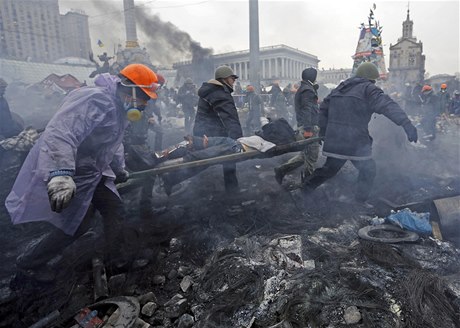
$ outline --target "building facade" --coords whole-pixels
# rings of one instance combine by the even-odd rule
[[[403,30],[402,36],[395,45],[390,45],[390,51],[389,82],[395,87],[401,87],[408,83],[412,85],[423,81],[425,72],[425,55],[423,55],[423,43],[417,40],[413,35],[413,22],[410,18],[409,11],[408,9],[406,19],[403,23]]]
[[[72,10],[61,16],[61,31],[63,39],[64,49],[64,56],[88,58],[90,52],[92,52],[89,29],[88,16],[82,10]]]
[[[333,84],[337,85],[342,81],[347,79],[351,77],[352,73],[352,69],[351,68],[347,69],[342,68],[338,69],[326,69],[318,70],[318,78],[317,76],[318,83],[325,84]]]
[[[317,57],[313,55],[285,45],[275,45],[277,46],[262,47],[259,52],[260,60],[260,79],[262,84],[266,84],[278,79],[282,85],[297,82],[301,79],[301,74],[304,69],[308,67],[312,67],[317,68],[319,61]],[[226,65],[232,68],[235,73],[239,76],[241,82],[245,84],[245,82],[249,83],[250,79],[249,72],[249,57],[250,55],[249,50],[213,55],[214,65],[214,69],[222,65]]]
[[[88,22],[87,16],[82,13],[72,13],[68,15],[60,15],[58,0],[1,0],[0,5],[0,58],[28,61],[49,63],[61,57],[72,56],[87,58],[88,54],[88,48],[90,44]]]
[[[318,68],[319,58],[316,56],[285,45],[275,45],[277,46],[262,47],[259,52],[260,64],[260,80],[262,85],[267,85],[274,81],[279,81],[280,85],[285,85],[300,81],[303,69],[310,67]],[[200,69],[208,71],[207,79],[211,78],[211,75],[217,67],[224,65],[231,67],[238,76],[241,84],[246,85],[250,83],[250,55],[249,50],[239,51],[213,55],[200,62],[201,66],[205,61],[209,67]],[[195,83],[201,84],[203,77],[196,77],[192,76],[194,71],[193,67],[194,63],[190,61],[176,63],[172,66],[178,71],[177,79],[181,80],[187,77],[192,77]]]

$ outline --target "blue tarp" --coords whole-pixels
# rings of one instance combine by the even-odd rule
[[[431,225],[429,221],[430,213],[421,213],[413,212],[407,208],[406,208],[395,213],[393,213],[386,217],[386,221],[399,226],[404,229],[418,233],[427,235],[432,233],[432,229]]]

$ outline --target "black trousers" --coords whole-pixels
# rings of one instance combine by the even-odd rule
[[[239,187],[236,170],[236,164],[234,163],[229,163],[227,164],[223,164],[223,170],[224,180],[225,190],[228,192],[237,192]]]
[[[355,197],[357,201],[366,201],[371,191],[376,174],[376,165],[373,159],[367,160],[352,160],[351,162],[359,172],[355,193]],[[329,157],[328,156],[323,167],[316,169],[310,177],[305,182],[303,187],[307,190],[313,190],[329,179],[335,176],[347,161],[348,160]]]
[[[183,110],[184,115],[184,119],[185,133],[188,134],[192,133],[192,125],[194,121],[195,117],[195,111],[193,106],[183,106],[182,110]]]
[[[235,147],[237,143],[232,139],[225,137],[210,137],[208,141],[208,147],[203,149],[192,151],[183,156],[184,162],[206,159],[229,154],[235,153]],[[171,186],[171,187],[205,170],[209,166],[201,166],[181,170],[173,173],[166,173],[162,175],[163,181]],[[223,170],[225,189],[230,192],[238,190],[238,181],[236,171],[236,163],[229,163],[227,164],[223,164]]]
[[[106,247],[106,251],[116,251],[120,246],[123,241],[123,231],[122,226],[124,214],[124,209],[122,201],[109,189],[105,186],[103,180],[97,186],[93,195],[92,203],[82,222],[74,235],[72,236],[66,234],[61,230],[53,226],[51,232],[34,247],[27,251],[17,259],[16,263],[19,268],[26,269],[32,269],[44,265],[50,260],[57,255],[59,251],[64,249],[90,229],[95,210],[99,211],[103,219]]]

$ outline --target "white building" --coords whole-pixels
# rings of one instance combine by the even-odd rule
[[[325,84],[333,84],[337,85],[342,81],[347,79],[351,77],[352,73],[352,69],[350,68],[341,68],[339,69],[326,69],[318,70],[318,75],[317,79],[318,83]]]
[[[304,69],[308,67],[312,67],[317,68],[320,60],[316,56],[294,48],[284,45],[276,45],[261,48],[259,53],[260,61],[260,80],[262,84],[267,85],[276,80],[282,85],[286,85],[290,83],[295,83],[301,80],[301,74]],[[209,62],[207,69],[209,75],[218,67],[224,65],[231,67],[238,76],[242,86],[250,83],[249,69],[250,61],[250,55],[249,50],[238,51],[214,55],[204,61]],[[193,76],[192,61],[175,63],[173,67],[178,70],[178,79]],[[195,83],[200,83],[204,81],[198,81],[195,76]],[[213,77],[208,75],[208,79]]]
[[[268,46],[260,48],[260,66],[261,70],[260,75],[261,83],[266,84],[274,80],[279,80],[281,84],[285,85],[289,83],[294,83],[301,80],[301,74],[304,69],[308,67],[312,67],[317,68],[319,61],[318,57],[300,50],[284,45]],[[239,51],[214,55],[214,68],[223,65],[230,66],[239,77],[242,84],[249,83],[250,78],[249,73],[249,50]]]

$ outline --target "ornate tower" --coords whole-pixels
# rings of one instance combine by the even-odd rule
[[[407,16],[406,21],[403,22],[403,30],[402,39],[414,39],[413,36],[413,22],[414,21],[410,20],[409,9],[407,11]]]
[[[413,22],[410,17],[408,8],[406,20],[403,23],[402,37],[399,38],[397,43],[393,45],[390,45],[390,64],[389,68],[390,74],[390,80],[397,88],[401,89],[405,86],[412,85],[416,83],[420,83],[424,80],[425,68],[425,56],[423,53],[423,43],[420,41],[417,42],[417,38],[413,36]]]

